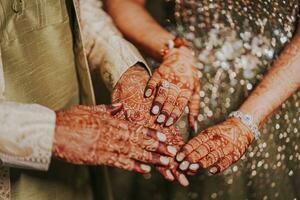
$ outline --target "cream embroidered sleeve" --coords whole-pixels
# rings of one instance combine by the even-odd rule
[[[3,68],[1,58],[1,49],[0,51],[0,156],[1,164],[5,166],[43,170],[47,170],[50,164],[55,123],[55,113],[51,110],[42,106],[34,104],[22,104],[14,102],[11,102],[4,100],[4,83]]]
[[[125,71],[130,67],[139,62],[144,64],[149,72],[151,73],[143,58],[134,46],[123,38],[121,34],[114,25],[111,19],[101,8],[102,4],[99,0],[80,0],[80,13],[81,23],[84,40],[84,44],[90,68],[100,70],[100,73],[108,89],[112,90],[115,85]]]

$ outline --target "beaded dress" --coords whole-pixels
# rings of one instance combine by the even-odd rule
[[[174,8],[175,26],[166,28],[192,42],[196,53],[198,74],[201,85],[201,90],[199,94],[201,98],[201,112],[197,119],[201,130],[224,120],[230,112],[237,109],[261,79],[283,48],[293,36],[296,27],[299,10],[299,0],[177,0]],[[131,187],[135,194],[129,197],[121,196],[125,199],[186,200],[190,199],[201,200],[211,199],[232,200],[265,200],[269,199],[292,200],[300,199],[300,90],[292,95],[268,121],[261,130],[262,136],[260,140],[254,142],[240,161],[233,165],[222,174],[212,176],[203,171],[194,177],[190,178],[190,185],[187,189],[175,184],[168,184],[160,178],[155,175],[146,179],[138,177],[124,187]],[[186,129],[187,124],[184,119],[176,124],[181,130]]]

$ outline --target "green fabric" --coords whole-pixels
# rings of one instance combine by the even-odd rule
[[[0,0],[0,44],[4,68],[5,84],[5,98],[9,100],[26,103],[35,103],[43,105],[55,110],[63,109],[79,103],[81,94],[79,94],[79,82],[81,89],[83,84],[86,84],[85,88],[90,87],[88,81],[84,82],[78,80],[76,66],[79,60],[85,60],[84,57],[75,58],[73,47],[73,33],[75,34],[70,25],[68,9],[72,10],[73,6],[71,1],[52,0],[51,1],[31,0],[24,1],[14,0]],[[90,186],[90,180],[88,168],[66,164],[56,161],[52,161],[49,171],[45,172],[32,171],[28,170],[11,169],[11,186],[12,200],[87,200],[92,199],[92,194]],[[88,68],[85,73],[79,76],[88,78]],[[76,57],[84,55],[82,54],[76,54]],[[72,23],[77,20],[71,18]],[[78,72],[84,71],[81,68]],[[82,48],[79,52],[83,52]],[[87,66],[80,66],[83,68]]]

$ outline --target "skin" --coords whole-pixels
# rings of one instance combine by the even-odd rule
[[[196,131],[197,127],[196,118],[198,115],[200,107],[199,93],[200,89],[200,85],[195,66],[196,65],[192,50],[184,46],[183,46],[166,51],[168,42],[176,37],[159,26],[144,8],[145,1],[141,0],[109,0],[107,3],[107,9],[118,27],[124,34],[131,41],[142,48],[156,59],[162,63],[160,64],[149,81],[145,90],[145,98],[149,98],[155,96],[151,110],[151,114],[158,116],[156,123],[160,123],[169,126],[173,125],[183,112],[185,107],[189,106],[189,125]],[[163,87],[163,81],[168,81],[170,86],[167,88]]]
[[[224,122],[209,128],[188,142],[177,155],[177,159],[182,169],[190,174],[195,174],[200,166],[204,168],[213,167],[209,170],[214,174],[223,171],[239,159],[253,140],[253,136],[250,130],[237,119],[229,119]],[[269,71],[251,94],[240,107],[239,110],[252,116],[257,126],[261,127],[270,115],[290,96],[300,88],[300,35],[298,30],[294,37],[286,47]],[[108,0],[107,5],[108,11],[124,35],[137,44],[152,55],[159,58],[158,53],[165,41],[172,38],[171,34],[158,25],[144,8],[145,0]],[[219,151],[222,146],[229,148]]]
[[[116,167],[127,170],[142,173],[149,173],[151,169],[148,164],[152,164],[164,166],[168,166],[174,155],[167,150],[171,147],[165,143],[166,139],[165,135],[154,130],[113,117],[113,115],[122,110],[122,104],[116,104],[112,106],[96,106],[92,107],[84,106],[77,106],[65,111],[60,111],[56,112],[56,124],[53,148],[53,153],[54,157],[74,164],[97,165],[106,165]]]
[[[174,126],[165,127],[161,124],[155,123],[157,117],[149,113],[150,108],[152,104],[154,97],[148,98],[144,98],[144,89],[150,76],[144,67],[139,65],[136,65],[127,70],[120,79],[115,87],[113,91],[112,98],[113,103],[122,103],[124,108],[122,112],[119,112],[116,116],[120,119],[125,119],[130,122],[134,123],[165,133],[166,137],[166,143],[171,145],[175,147],[174,149],[171,149],[174,158],[177,152],[182,146],[184,144],[183,139],[179,132],[178,132]],[[156,169],[168,180],[172,181],[176,179],[183,185],[188,185],[188,182],[185,176],[176,169],[178,165],[173,158],[170,163],[168,167],[157,166],[156,164]]]

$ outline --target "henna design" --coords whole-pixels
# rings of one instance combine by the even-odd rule
[[[150,77],[146,70],[139,66],[134,66],[127,70],[123,75],[116,85],[112,94],[112,99],[113,103],[122,103],[124,107],[124,111],[117,114],[116,116],[121,119],[126,119],[131,122],[151,128],[160,132],[163,132],[166,136],[166,143],[175,147],[175,149],[168,149],[173,153],[174,157],[176,153],[184,143],[181,134],[176,130],[174,126],[166,127],[160,124],[155,123],[157,117],[150,114],[150,110],[154,97],[146,98],[144,96],[144,90]],[[177,170],[178,164],[175,159],[171,159],[170,163],[168,167],[156,166],[157,170],[168,180],[173,180],[176,178],[180,183],[184,185],[188,185],[188,182],[185,176]]]
[[[85,106],[77,106],[65,111],[56,112],[56,126],[53,150],[54,156],[58,158],[75,164],[106,165],[118,167],[127,170],[133,170],[142,173],[148,173],[151,167],[142,163],[167,166],[172,158],[169,156],[174,156],[174,152],[170,153],[169,149],[175,148],[165,143],[166,135],[152,129],[146,128],[141,125],[133,124],[126,121],[115,118],[112,115],[122,110],[122,104],[116,104],[113,106],[95,106],[91,107]]]
[[[207,168],[212,167],[210,172],[214,174],[220,172],[224,170],[239,159],[245,152],[253,140],[253,135],[250,129],[244,125],[241,121],[235,118],[231,118],[218,125],[209,128],[200,133],[200,134],[188,142],[176,156],[177,161],[181,162],[179,168],[184,171],[187,170],[191,172],[195,172],[199,167],[203,168]]]
[[[192,128],[196,129],[196,122],[195,117],[198,115],[200,107],[199,108],[200,102],[199,96],[200,86],[199,80],[197,77],[197,71],[195,67],[195,59],[192,52],[187,47],[183,46],[182,47],[171,49],[166,52],[162,63],[154,73],[149,81],[145,90],[145,97],[149,98],[155,95],[151,111],[153,115],[158,115],[157,122],[166,126],[172,126],[181,115],[187,105],[190,107],[190,114],[189,121]],[[165,81],[169,82],[170,87],[166,88],[163,83]]]

